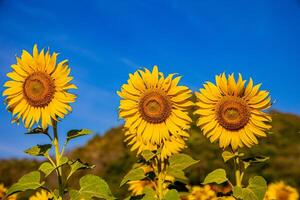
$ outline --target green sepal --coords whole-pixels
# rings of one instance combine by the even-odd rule
[[[149,161],[154,158],[157,154],[158,153],[153,153],[153,152],[149,150],[146,150],[142,152],[141,155],[145,160],[146,161],[148,162]]]
[[[233,153],[229,151],[225,151],[222,153],[222,157],[224,161],[225,162],[226,162],[231,159],[237,156]]]

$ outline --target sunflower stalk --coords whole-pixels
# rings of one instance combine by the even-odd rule
[[[163,162],[160,157],[157,157],[157,166],[158,174],[157,191],[157,195],[159,200],[162,200],[164,196],[164,185],[165,173],[164,169],[165,170],[163,163]]]
[[[55,148],[55,152],[56,166],[57,177],[59,190],[59,195],[63,200],[64,194],[64,188],[62,178],[62,171],[60,165],[60,160],[62,156],[61,152],[60,154],[59,141],[57,129],[57,121],[53,120],[52,119],[53,127],[53,131],[54,137],[52,142]]]
[[[242,181],[244,173],[242,169],[241,168],[240,161],[240,157],[238,156],[234,158],[235,173],[236,185],[236,186],[241,187],[242,187]]]

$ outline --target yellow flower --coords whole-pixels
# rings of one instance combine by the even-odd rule
[[[0,184],[0,199],[1,199],[6,195],[7,189],[4,185],[5,184]],[[7,200],[17,200],[17,195],[15,194],[16,195],[12,195],[7,198]]]
[[[134,196],[142,195],[143,194],[143,190],[147,187],[154,189],[154,183],[149,180],[145,179],[145,180],[129,181],[128,183],[129,187],[128,190],[132,192],[130,193]]]
[[[290,186],[285,184],[285,183],[281,181],[279,182],[270,184],[268,187],[264,200],[298,200],[299,198],[299,194],[296,189]]]
[[[189,194],[187,199],[190,200],[217,200],[217,196],[215,192],[213,191],[209,185],[205,185],[204,187],[197,186],[193,186],[192,189],[191,194]]]
[[[131,151],[137,150],[138,155],[145,150],[154,150],[161,149],[161,155],[163,159],[178,152],[185,147],[185,141],[189,136],[187,131],[190,127],[191,119],[188,115],[188,108],[194,104],[189,99],[192,95],[188,87],[178,85],[181,77],[174,78],[175,74],[171,74],[166,77],[164,77],[163,73],[159,72],[157,66],[154,67],[151,73],[148,69],[143,70],[139,70],[133,74],[129,75],[128,83],[123,85],[121,91],[117,93],[121,98],[119,116],[125,120],[126,140],[132,146]]]
[[[32,196],[28,199],[31,200],[49,200],[47,199],[51,198],[51,194],[48,192],[44,190],[39,191],[41,192],[36,192],[35,195]]]
[[[45,53],[43,49],[39,54],[36,44],[33,48],[33,55],[30,55],[27,51],[23,50],[21,58],[16,58],[18,62],[10,67],[14,70],[6,75],[11,79],[4,84],[5,90],[2,95],[6,97],[7,107],[17,119],[22,119],[26,128],[31,128],[35,123],[45,128],[49,125],[52,125],[51,120],[58,120],[58,117],[62,118],[72,110],[70,103],[75,101],[76,96],[67,92],[70,89],[76,89],[77,87],[69,82],[74,78],[69,76],[70,72],[70,68],[68,66],[68,61],[65,60],[56,64],[57,52],[50,55],[49,50]]]
[[[235,150],[239,147],[247,146],[248,147],[258,143],[257,136],[265,137],[267,133],[264,133],[272,127],[268,124],[271,122],[271,117],[262,111],[271,106],[269,92],[259,89],[262,84],[254,85],[251,77],[246,87],[243,79],[240,73],[237,82],[236,82],[233,74],[229,75],[227,80],[225,73],[216,76],[216,85],[210,82],[206,82],[204,85],[204,89],[200,89],[200,93],[196,92],[197,100],[196,104],[198,108],[194,113],[200,115],[197,124],[202,130],[204,135],[212,142],[219,140],[219,147],[224,148],[231,145],[232,149]]]
[[[151,188],[155,190],[155,181],[152,181],[146,178],[146,179],[134,181],[130,181],[127,183],[129,186],[128,190],[132,192],[130,193],[134,196],[142,195],[145,188],[147,187]],[[163,185],[165,193],[166,192],[169,190],[167,188],[169,184],[174,182],[175,180],[175,178],[173,176],[167,175],[165,177],[165,182]],[[150,166],[143,166],[144,173],[146,174],[154,171],[154,169]]]

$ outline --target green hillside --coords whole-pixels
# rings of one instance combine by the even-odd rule
[[[260,144],[249,150],[247,149],[246,155],[250,156],[255,155],[262,155],[269,156],[270,160],[265,163],[256,165],[250,172],[250,173],[263,175],[269,181],[283,180],[299,189],[300,187],[300,117],[295,115],[281,113],[273,111],[271,113],[273,117],[273,128],[272,133],[266,138],[260,140]],[[102,136],[97,135],[85,145],[76,149],[69,153],[70,157],[74,159],[80,158],[84,162],[92,163],[97,166],[91,172],[104,178],[109,184],[114,194],[118,197],[124,197],[127,191],[126,187],[120,189],[119,184],[121,179],[131,167],[136,159],[135,154],[130,151],[123,142],[123,135],[122,128],[118,127],[110,130]],[[193,126],[191,132],[191,136],[187,143],[189,147],[184,151],[193,157],[200,160],[200,162],[187,170],[187,174],[192,184],[198,184],[203,181],[204,175],[216,168],[224,167],[221,155],[221,151],[216,144],[210,144],[207,139],[203,137],[199,129]],[[37,167],[38,161],[20,160],[2,160],[0,163],[0,181],[8,185],[17,180],[23,174]],[[70,182],[76,187],[77,179],[75,175],[74,180]],[[50,176],[49,181],[52,184],[56,182]]]

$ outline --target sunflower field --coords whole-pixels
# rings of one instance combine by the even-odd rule
[[[74,129],[67,132],[64,138],[59,137],[58,128],[72,110],[72,106],[78,96],[73,93],[79,88],[72,83],[73,77],[67,60],[57,62],[58,54],[49,50],[40,49],[34,44],[32,52],[23,49],[21,56],[16,58],[16,63],[11,65],[11,69],[3,86],[6,110],[11,113],[12,122],[25,127],[29,136],[44,135],[45,143],[34,146],[24,151],[29,156],[42,158],[30,161],[2,162],[1,179],[6,185],[0,183],[0,198],[10,200],[20,199],[39,200],[89,200],[93,199],[162,200],[295,200],[300,198],[297,189],[300,185],[300,163],[297,142],[300,138],[294,133],[300,130],[298,117],[269,110],[272,106],[271,92],[251,78],[244,79],[242,74],[218,74],[212,79],[204,83],[199,83],[198,90],[194,91],[187,86],[181,84],[181,74],[165,74],[156,66],[149,68],[141,68],[129,74],[128,79],[116,92],[119,97],[118,115],[124,122],[123,126],[112,130],[103,136],[96,136],[85,146],[71,152],[66,151],[67,145],[77,138],[92,134],[90,129]],[[279,135],[284,131],[295,143],[284,141]],[[284,169],[282,163],[290,162],[289,169]],[[294,154],[286,153],[280,148],[286,148],[287,152],[293,152],[287,148],[294,149]],[[16,174],[23,170],[21,177],[11,178]]]

